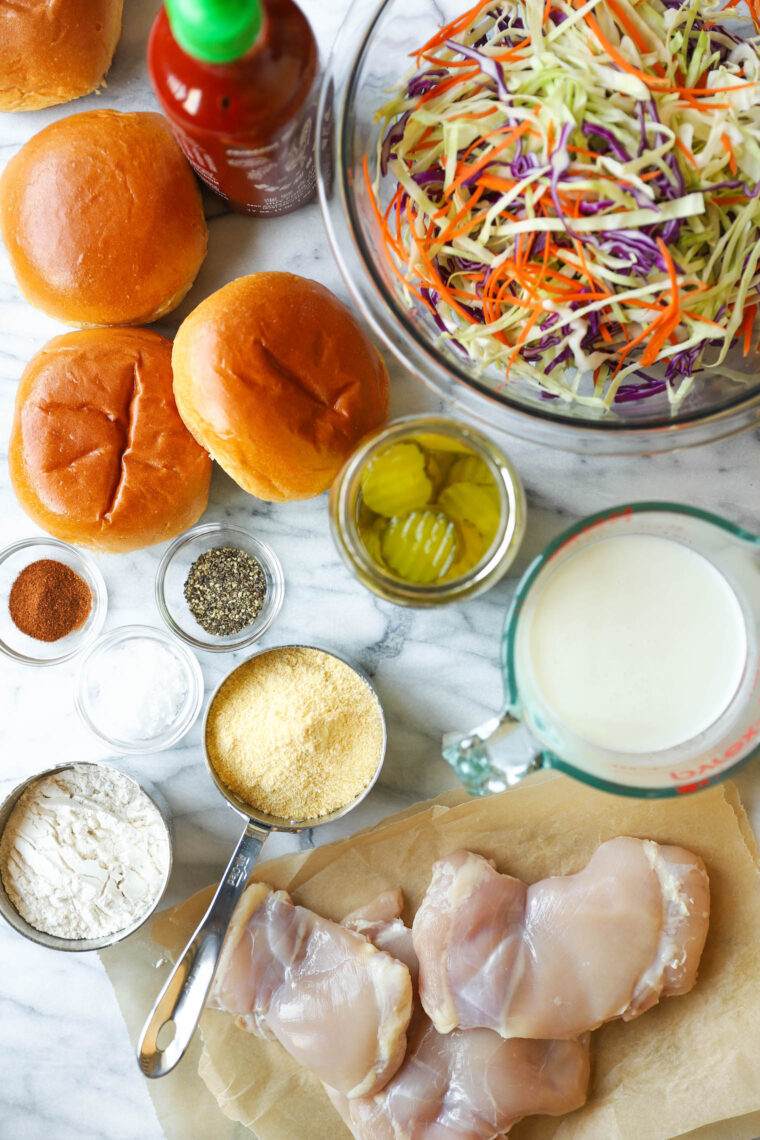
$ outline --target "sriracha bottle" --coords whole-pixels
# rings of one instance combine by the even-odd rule
[[[236,210],[257,216],[274,216],[288,213],[307,203],[315,194],[314,146],[319,51],[308,20],[292,0],[167,0],[153,25],[148,44],[148,69],[158,100],[184,153],[200,178]]]

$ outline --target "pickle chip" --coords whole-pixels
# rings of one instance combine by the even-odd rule
[[[431,498],[433,485],[425,470],[425,456],[415,443],[398,443],[375,456],[370,462],[361,477],[362,493],[365,505],[377,514],[390,518],[404,515],[411,511],[425,507]]]
[[[449,473],[455,458],[453,454],[441,451],[427,451],[425,470],[432,483],[432,497],[436,497],[440,492],[449,479]]]
[[[399,518],[393,518],[388,524],[381,538],[381,550],[384,561],[395,574],[407,581],[416,584],[430,584],[440,579],[447,571],[457,552],[457,535],[454,523],[444,515],[429,511],[418,510]]]
[[[367,553],[370,559],[382,568],[385,568],[385,563],[382,555],[381,544],[381,536],[386,524],[385,520],[378,519],[372,525],[359,527],[359,535]]]
[[[472,454],[472,449],[468,445],[461,442],[446,435],[435,433],[421,433],[415,436],[416,441],[423,447],[429,450],[435,450],[464,455]]]
[[[460,483],[471,483],[490,487],[494,487],[494,479],[486,463],[479,457],[474,454],[457,459],[451,468],[448,480],[449,484]]]
[[[470,522],[476,527],[485,541],[490,543],[497,532],[500,519],[499,498],[495,487],[485,487],[475,483],[463,482],[450,484],[439,496],[438,505],[448,517],[459,523]]]
[[[465,574],[479,562],[486,548],[486,543],[479,531],[471,522],[463,521],[458,528],[460,541],[457,554],[442,580],[450,581]]]
[[[367,530],[371,529],[377,517],[375,513],[369,509],[362,499],[360,498],[357,511],[357,528],[360,534]]]

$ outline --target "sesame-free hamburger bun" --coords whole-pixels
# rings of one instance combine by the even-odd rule
[[[97,550],[118,552],[132,550],[170,539],[196,522],[206,507],[211,470],[209,457],[185,428],[177,412],[172,391],[171,342],[151,330],[112,328],[71,332],[51,340],[33,357],[22,375],[17,394],[9,450],[10,479],[20,505],[39,526],[57,538]]]
[[[150,323],[176,307],[191,286],[206,254],[207,231],[196,180],[164,118],[156,113],[120,113],[109,109],[75,114],[52,123],[30,139],[9,162],[0,179],[0,230],[21,292],[34,305],[63,323],[88,326]]]
[[[14,0],[0,3],[0,111],[28,111],[63,103],[94,91],[101,85],[110,66],[121,32],[122,0]]]
[[[178,411],[195,438],[243,489],[266,501],[286,501],[310,498],[326,490],[362,437],[386,421],[389,401],[389,380],[384,362],[355,316],[328,290],[316,282],[289,273],[263,272],[234,280],[204,300],[180,325],[173,351],[174,388]]]

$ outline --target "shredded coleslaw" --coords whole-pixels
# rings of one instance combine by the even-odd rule
[[[726,26],[726,11],[709,0],[484,0],[433,36],[416,55],[416,65],[378,113],[380,133],[374,182],[365,158],[365,174],[391,266],[406,292],[426,307],[443,335],[480,368],[495,365],[552,396],[604,408],[664,391],[675,408],[683,401],[699,374],[719,368],[726,375],[725,357],[734,342],[753,352],[753,327],[760,297],[760,36],[741,36]]]

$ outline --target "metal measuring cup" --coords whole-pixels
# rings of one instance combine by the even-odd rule
[[[318,646],[289,645],[258,651],[230,672],[213,692],[207,707],[203,722],[204,753],[208,770],[221,795],[238,814],[246,819],[246,826],[207,911],[159,994],[140,1035],[137,1054],[140,1067],[146,1077],[159,1078],[169,1073],[181,1059],[190,1044],[211,987],[226,933],[234,910],[267,838],[272,831],[296,833],[332,822],[346,815],[367,796],[379,777],[386,751],[387,735],[385,718],[376,690],[366,673],[354,663],[337,653]],[[206,734],[209,712],[222,686],[235,672],[253,658],[284,649],[313,649],[342,661],[365,681],[376,699],[382,727],[382,745],[376,770],[371,780],[358,796],[341,808],[316,819],[304,820],[289,820],[258,812],[234,793],[222,782],[211,763],[206,744]],[[162,1030],[173,1025],[175,1034],[163,1047],[157,1043]]]

